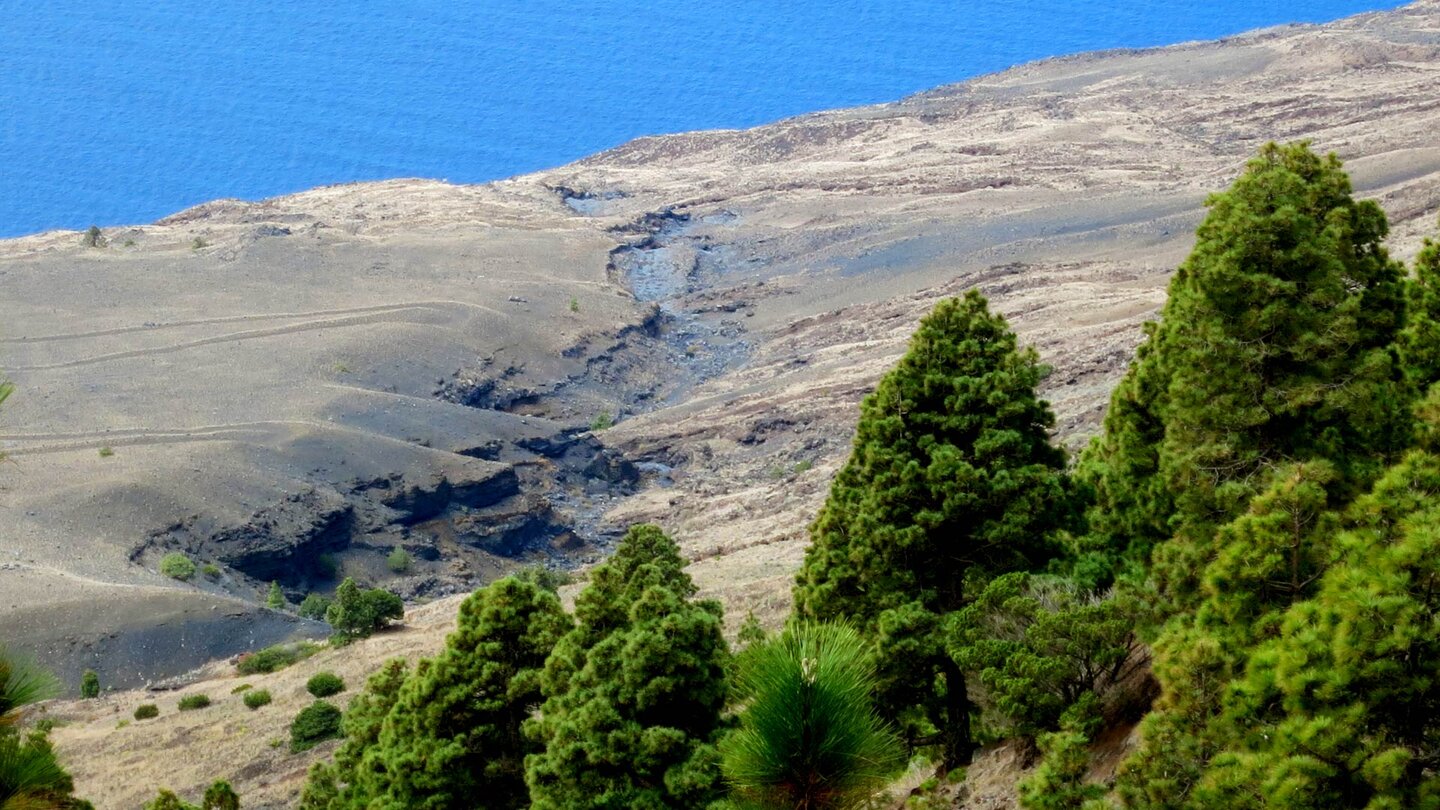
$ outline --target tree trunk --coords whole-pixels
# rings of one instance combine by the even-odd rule
[[[941,667],[946,680],[946,725],[941,731],[943,743],[943,766],[946,771],[968,766],[975,748],[970,733],[970,716],[972,707],[963,674],[953,660],[946,656],[942,658]]]

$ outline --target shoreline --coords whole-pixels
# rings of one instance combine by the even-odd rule
[[[232,196],[223,194],[188,205],[164,206],[166,212],[146,221],[144,215],[113,217],[113,224],[100,224],[99,219],[88,223],[44,228],[11,234],[0,228],[0,243],[83,232],[93,224],[104,230],[127,230],[148,227],[201,208],[231,202],[260,205],[328,189],[378,186],[397,183],[431,183],[462,187],[484,187],[562,171],[570,166],[602,159],[605,155],[656,139],[695,136],[738,134],[834,114],[848,114],[858,110],[877,109],[960,92],[966,87],[1004,80],[1009,74],[1073,62],[1099,61],[1117,56],[1132,56],[1275,36],[1292,31],[1344,23],[1371,15],[1392,13],[1408,5],[1423,3],[1427,0],[1414,0],[1384,9],[1363,11],[1320,22],[1286,22],[1250,29],[1216,38],[1187,38],[1164,44],[1133,47],[1123,46],[1076,51],[1023,60],[1002,69],[981,71],[969,76],[900,95],[889,100],[856,104],[840,103],[805,112],[772,118],[749,126],[688,128],[638,135],[603,148],[585,151],[573,159],[547,163],[541,168],[472,181],[452,182],[447,178],[410,174],[364,179],[344,179],[315,184],[283,184],[295,190],[251,196]],[[404,133],[407,138],[419,138],[425,133]]]

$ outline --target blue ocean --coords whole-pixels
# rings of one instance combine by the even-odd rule
[[[394,0],[333,3],[275,0],[199,3],[158,0],[0,2],[0,237],[56,228],[141,223],[216,197],[262,198],[329,183],[413,175],[475,183],[554,166],[642,135],[697,129],[747,127],[818,109],[884,101],[1042,57],[1103,48],[1147,46],[1211,38],[1272,24],[1326,20],[1400,4],[1375,0],[1055,0],[751,0],[655,3],[614,0]]]

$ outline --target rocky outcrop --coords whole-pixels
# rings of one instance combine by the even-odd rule
[[[353,492],[377,498],[381,504],[397,513],[396,521],[403,525],[412,525],[436,518],[450,508],[481,509],[520,494],[519,480],[513,468],[494,469],[492,465],[464,465],[457,471],[431,473],[418,482],[397,474],[356,484]]]

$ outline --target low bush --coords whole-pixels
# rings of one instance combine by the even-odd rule
[[[178,552],[172,552],[165,555],[160,562],[160,572],[164,575],[175,579],[184,581],[192,578],[196,572],[196,565],[185,555]]]
[[[312,593],[307,595],[298,608],[298,615],[303,618],[321,621],[325,621],[326,613],[332,603],[331,599],[319,594]]]
[[[160,789],[156,798],[144,805],[143,810],[199,810],[196,806],[184,801],[173,791],[166,789]]]
[[[93,670],[87,670],[83,673],[80,689],[81,697],[85,699],[93,699],[98,698],[100,691],[100,685],[98,674]]]
[[[242,699],[246,707],[252,710],[258,709],[272,702],[272,696],[268,690],[261,689],[246,692]]]
[[[197,710],[210,706],[211,702],[207,695],[203,694],[195,694],[182,697],[178,703],[178,710],[183,711]]]
[[[223,780],[217,780],[205,792],[202,803],[202,810],[239,810],[240,806],[239,798],[229,783]]]
[[[558,592],[560,587],[570,584],[573,580],[572,575],[567,571],[549,569],[542,565],[535,564],[525,567],[514,575],[521,580],[553,593]]]
[[[412,565],[412,560],[411,555],[402,548],[396,547],[387,558],[387,567],[393,572],[399,574],[403,574],[408,572]]]
[[[342,713],[337,707],[323,700],[317,700],[297,714],[290,727],[291,743],[291,751],[297,753],[307,750],[324,741],[340,737]]]
[[[212,580],[218,580],[222,575],[222,571],[219,567],[212,563],[206,563],[201,570],[203,575]]]
[[[153,704],[142,704],[135,709],[133,715],[136,720],[140,720],[151,719],[159,716],[159,710],[157,705]]]
[[[242,683],[231,690],[231,694],[238,694],[250,690],[252,687],[252,685],[248,683]]]
[[[237,665],[237,671],[242,675],[265,674],[274,672],[289,666],[312,655],[320,649],[319,645],[309,641],[296,643],[275,645],[242,657]]]
[[[322,671],[311,677],[306,684],[307,691],[316,698],[322,698],[334,695],[344,691],[345,687],[344,680],[332,672]]]

